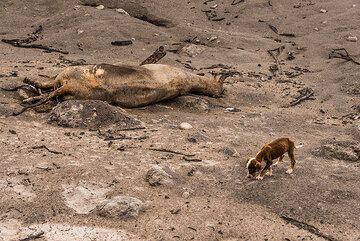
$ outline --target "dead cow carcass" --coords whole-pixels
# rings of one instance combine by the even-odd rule
[[[56,97],[61,97],[61,99],[78,99],[101,100],[116,105],[127,108],[141,107],[161,101],[166,100],[191,93],[207,95],[214,97],[219,97],[224,89],[219,76],[201,76],[193,74],[175,67],[159,64],[151,64],[140,66],[100,64],[97,65],[89,65],[69,67],[65,69],[53,79],[45,82],[34,81],[27,79],[26,83],[40,89],[47,89],[52,91],[47,93],[34,96],[23,100],[23,109],[18,114],[29,108],[40,105]]]

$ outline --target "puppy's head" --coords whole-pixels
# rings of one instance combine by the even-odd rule
[[[254,177],[255,177],[258,172],[260,172],[261,168],[261,163],[254,158],[249,158],[251,159],[248,159],[246,167],[247,167],[248,173],[247,177],[249,178]]]

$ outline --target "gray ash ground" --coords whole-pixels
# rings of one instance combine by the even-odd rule
[[[358,26],[359,6],[355,0],[335,1],[264,0],[244,1],[232,6],[231,1],[145,1],[75,1],[44,0],[32,1],[5,0],[0,2],[0,39],[25,39],[41,25],[43,29],[31,44],[38,44],[70,53],[44,52],[40,49],[15,47],[4,42],[0,43],[1,62],[0,71],[0,86],[12,86],[20,83],[24,78],[45,79],[44,75],[53,76],[71,64],[116,63],[139,64],[162,45],[169,52],[159,63],[169,64],[197,73],[235,71],[239,74],[226,79],[224,96],[219,99],[200,96],[185,97],[142,108],[124,110],[142,123],[142,128],[122,130],[110,125],[106,131],[81,127],[68,128],[48,123],[52,104],[43,109],[28,111],[18,116],[9,116],[13,110],[19,110],[21,98],[17,92],[0,91],[0,240],[16,240],[38,236],[40,240],[298,240],[360,240],[360,208],[359,143],[360,139],[359,104],[359,64],[342,59],[328,57],[333,49],[344,48],[357,60],[359,53],[359,41],[348,41],[350,36],[360,37]],[[303,142],[303,147],[295,151],[297,163],[295,171],[292,175],[285,174],[289,160],[274,168],[274,176],[258,181],[246,178],[245,160],[254,155],[262,145],[282,136],[290,137],[297,145]],[[293,106],[288,104],[308,90],[313,90],[313,96]],[[152,174],[157,185],[150,185],[147,173],[154,168],[166,171]],[[132,40],[132,44],[125,46],[114,46],[111,41]],[[274,58],[268,54],[268,50],[278,48],[283,51]],[[193,127],[185,130],[178,127],[184,121]],[[102,209],[105,203],[111,204],[109,209]],[[288,32],[296,37],[280,35]],[[96,9],[101,3],[105,9]],[[121,14],[120,8],[130,14]],[[237,112],[226,111],[235,107]]]

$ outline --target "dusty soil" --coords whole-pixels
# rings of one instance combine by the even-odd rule
[[[15,110],[19,110],[21,98],[17,92],[0,91],[0,157],[0,240],[18,240],[37,235],[40,240],[312,240],[360,240],[360,193],[359,156],[360,124],[359,119],[360,67],[355,63],[337,58],[328,58],[332,49],[345,47],[353,57],[359,59],[359,42],[347,41],[348,36],[360,36],[358,21],[360,14],[358,2],[354,0],[269,0],[247,0],[231,6],[231,1],[176,1],[126,1],[104,0],[84,1],[36,0],[31,1],[1,0],[0,5],[0,37],[4,39],[25,38],[40,25],[44,28],[34,43],[70,52],[65,54],[55,52],[47,53],[39,49],[16,47],[0,42],[1,63],[0,70],[0,85],[5,86],[18,85],[24,78],[45,79],[39,75],[53,76],[72,63],[140,63],[162,44],[169,51],[160,62],[180,67],[196,73],[219,72],[232,70],[241,73],[226,80],[224,97],[217,99],[202,97],[185,97],[143,108],[125,110],[146,125],[146,129],[138,128],[116,132],[121,138],[112,140],[95,130],[62,127],[48,123],[50,106],[40,111],[30,110],[18,116],[8,116]],[[282,136],[290,137],[298,145],[302,143],[303,147],[296,150],[297,167],[292,175],[285,174],[289,159],[274,169],[274,175],[261,181],[246,178],[245,162],[265,143]],[[122,212],[130,215],[100,215],[95,211],[99,204],[119,195],[134,197],[142,208],[125,203]],[[168,180],[150,185],[145,175],[156,164],[168,173]],[[305,100],[294,106],[288,106],[304,87],[314,90],[314,98]],[[267,51],[281,46],[285,48],[278,57],[278,70],[274,69],[275,60]],[[112,46],[111,41],[133,39],[133,44],[126,46]],[[179,128],[181,122],[188,122],[193,128],[184,130]],[[200,69],[222,63],[224,68]],[[226,112],[227,107],[238,108],[238,112]],[[131,15],[117,13],[118,7],[123,9]],[[294,34],[295,37],[279,35],[283,33]],[[96,9],[98,4],[103,4],[105,9]],[[184,46],[183,52],[176,50]]]

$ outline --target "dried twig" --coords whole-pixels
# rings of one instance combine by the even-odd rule
[[[193,158],[185,156],[183,156],[183,158],[185,161],[192,162],[202,162],[202,160],[197,158]]]
[[[274,26],[270,24],[268,24],[268,25],[272,31],[281,36],[291,37],[295,37],[295,34],[291,33],[279,33],[277,28]]]
[[[0,89],[7,91],[15,91],[21,89],[37,90],[36,89],[34,86],[27,84],[20,84],[22,85],[11,87],[0,87]]]
[[[279,62],[277,57],[280,55],[285,48],[284,44],[283,46],[278,47],[278,48],[267,50],[267,51],[270,55],[270,57],[271,55],[277,64]]]
[[[281,33],[278,35],[289,37],[295,37],[295,34],[291,33]]]
[[[232,5],[237,5],[237,4],[245,2],[245,0],[233,0],[231,4]]]
[[[198,70],[211,69],[220,68],[225,69],[229,69],[232,67],[227,65],[226,65],[219,63],[221,64],[214,64],[208,67],[203,67]]]
[[[207,0],[202,3],[204,4],[206,5],[209,1],[210,2],[215,1],[213,0]]]
[[[304,222],[302,222],[286,216],[281,216],[282,219],[291,224],[299,228],[307,231],[311,233],[328,241],[339,241],[331,236],[326,235],[319,231],[318,228],[315,227]]]
[[[37,41],[40,36],[43,30],[43,27],[40,25],[28,38],[22,39],[2,39],[1,41],[5,43],[9,44],[15,47],[26,48],[33,48],[45,50],[45,52],[49,52],[47,53],[53,52],[57,52],[65,54],[68,54],[68,52],[46,46],[39,44],[32,44],[30,43]]]
[[[277,35],[278,33],[278,29],[274,26],[270,24],[268,24],[268,25],[272,31],[276,33]]]
[[[289,106],[294,106],[300,103],[305,100],[310,99],[314,95],[314,91],[310,88],[306,87],[308,88],[304,88],[300,90],[299,91],[300,95],[294,100],[290,102]]]
[[[160,152],[164,152],[176,154],[190,157],[193,156],[195,156],[195,154],[188,154],[176,151],[170,150],[163,148],[150,148],[147,150],[150,150]]]
[[[111,42],[111,45],[118,46],[125,46],[133,44],[134,43],[130,40],[118,40],[120,41],[115,41]]]
[[[332,49],[331,53],[329,55],[329,59],[334,58],[338,58],[353,62],[354,63],[358,65],[360,65],[360,62],[357,61],[353,59],[353,58],[348,52],[345,48],[339,48],[337,49]]]
[[[214,21],[220,21],[225,20],[225,17],[220,17],[218,18],[212,18],[209,20]]]
[[[33,146],[32,149],[44,149],[51,153],[56,154],[63,154],[62,152],[56,151],[50,149],[46,146],[45,145],[42,145],[38,146]]]
[[[44,235],[44,231],[41,231],[38,233],[30,235],[28,237],[18,240],[21,241],[28,241],[40,238]]]
[[[56,52],[64,54],[69,54],[69,52],[65,51],[64,51],[46,46],[39,44],[27,44],[21,43],[20,39],[2,39],[1,41],[5,43],[7,43],[15,47],[24,48],[33,48],[45,50],[44,52],[50,53],[51,52]]]
[[[267,50],[267,51],[270,55],[271,56],[272,56],[275,61],[275,66],[271,67],[271,69],[270,70],[275,73],[276,71],[280,71],[281,74],[282,72],[280,65],[280,60],[279,62],[278,57],[284,49],[286,47],[284,46],[280,46],[280,47],[273,49]]]
[[[121,136],[110,136],[105,138],[104,141],[120,140],[142,140],[150,138],[148,136],[132,137],[127,136],[123,135],[119,135]]]
[[[166,50],[165,52],[164,46],[160,46],[156,51],[141,63],[140,65],[151,64],[152,64],[156,63],[166,55]]]

